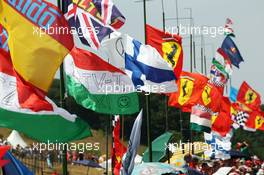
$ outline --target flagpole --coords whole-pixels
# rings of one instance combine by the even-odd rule
[[[168,102],[168,98],[165,94],[164,96],[165,110],[165,131],[168,131],[169,129],[168,113],[168,105],[167,100]],[[163,32],[167,31],[166,30],[166,24],[165,13],[164,4],[164,0],[161,1],[162,5],[162,9],[163,25]]]
[[[65,88],[64,77],[63,62],[60,66],[60,106],[65,109],[66,109],[65,102]],[[68,171],[67,158],[67,147],[65,146],[63,147],[62,160],[62,167],[63,175],[68,175]],[[64,14],[64,1],[57,0],[58,7]]]
[[[105,174],[108,175],[108,157],[109,151],[108,147],[109,143],[109,122],[110,116],[108,117],[106,117],[106,170]]]
[[[203,75],[204,71],[204,67],[203,69],[204,65],[203,61],[204,57],[204,53],[203,42],[204,38],[203,40],[203,34],[201,34],[201,72]]]
[[[149,95],[146,95],[146,107],[147,123],[147,130],[148,140],[149,156],[149,162],[152,162],[152,151],[151,134],[151,118],[149,108],[150,103],[150,99]],[[147,24],[146,17],[147,19],[146,14],[146,0],[143,0],[144,22],[144,28],[145,40],[145,44],[147,44],[147,39],[146,24]]]
[[[204,52],[204,66],[205,74],[207,77],[207,65],[206,56]]]
[[[114,127],[113,125],[115,121],[115,116],[111,116],[110,114],[109,118],[110,122],[109,120],[110,125],[110,129],[112,137],[111,136],[112,140],[112,142],[111,146],[112,144],[111,162],[112,168],[111,166],[112,170],[111,168],[112,174],[113,175],[114,175],[115,162],[113,160],[113,152],[116,152],[113,150],[117,149],[114,147],[114,138],[113,131],[114,133],[113,129],[114,131]],[[119,123],[120,121],[120,115],[119,117]]]

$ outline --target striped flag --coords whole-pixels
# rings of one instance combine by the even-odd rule
[[[160,93],[166,93],[175,92],[178,90],[176,82],[176,77],[174,73],[173,69],[160,55],[157,50],[152,47],[148,45],[143,45],[143,44],[127,35],[124,35],[123,40],[124,43],[125,59],[119,61],[125,61],[125,70],[132,80],[135,86],[139,89],[147,92]]]
[[[50,3],[43,0],[20,1],[2,0],[0,2],[0,22],[6,29],[9,35],[8,44],[14,68],[19,75],[27,82],[31,84],[45,92],[47,92],[54,78],[54,76],[58,68],[61,64],[64,58],[73,47],[73,39],[67,22],[63,15],[57,7]]]
[[[192,109],[190,122],[191,124],[191,129],[197,131],[201,132],[201,131],[210,133],[211,131],[212,122],[211,121],[211,116],[213,115],[212,111],[211,111],[207,108],[203,106],[198,104],[198,105],[193,106]]]
[[[233,24],[234,24],[232,19],[228,18],[227,17],[226,22],[224,28],[224,33],[227,37],[227,35],[235,37],[234,31],[233,28]]]
[[[64,64],[64,68],[66,75],[66,86],[67,92],[70,96],[74,97],[77,103],[88,109],[90,109],[99,113],[110,114],[132,114],[138,112],[139,108],[138,97],[133,84],[130,78],[121,70],[113,66],[101,58],[97,55],[91,52],[76,48],[74,48],[71,52],[66,58]]]
[[[218,70],[228,78],[232,75],[233,69],[232,71],[232,66],[231,62],[228,57],[225,53],[221,48],[218,48],[218,49],[214,58],[213,59],[212,63],[215,65]]]
[[[69,113],[65,110],[56,106],[42,91],[30,84],[24,81],[22,77],[18,73],[14,71],[11,59],[9,54],[1,49],[0,50],[0,127],[14,129],[36,140],[44,142],[50,141],[51,142],[66,142],[81,139],[92,135],[87,123],[83,121],[76,116]]]
[[[74,30],[77,35],[80,42],[85,46],[91,47],[95,49],[99,47],[102,40],[111,33],[116,30],[122,27],[125,22],[125,18],[113,3],[112,0],[66,0],[68,10],[66,15],[70,25]]]

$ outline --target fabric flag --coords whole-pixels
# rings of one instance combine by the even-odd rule
[[[160,93],[165,93],[176,92],[177,90],[176,78],[174,74],[173,69],[160,55],[157,50],[152,47],[148,45],[144,45],[127,35],[123,37],[124,44],[125,58],[125,69],[126,73],[130,76],[136,88],[147,92]]]
[[[210,132],[212,124],[211,117],[217,115],[220,111],[220,110],[222,95],[215,86],[209,83],[207,83],[207,84],[203,89],[201,96],[200,94],[200,98],[197,102],[196,105],[192,107],[191,118],[191,129],[197,131],[199,131]]]
[[[8,36],[7,32],[1,24],[0,25],[0,48],[1,48],[8,52],[9,51],[8,44]]]
[[[191,129],[195,131],[201,132],[205,132],[210,133],[211,131],[212,121],[211,123],[211,118],[213,114],[210,110],[202,105],[196,104],[198,105],[193,106],[192,108],[190,122]]]
[[[77,34],[78,38],[83,45],[97,49],[100,45],[101,41],[107,36],[114,31],[122,27],[125,22],[125,18],[113,3],[112,0],[66,0],[66,5],[68,9],[66,16],[72,29],[74,29],[75,33]]]
[[[218,48],[218,49],[215,56],[212,61],[213,65],[215,65],[218,70],[228,78],[232,75],[233,70],[232,69],[231,61],[230,60],[223,50],[220,48]]]
[[[222,137],[213,132],[209,133],[204,133],[205,142],[211,146],[211,149],[205,151],[205,155],[206,155],[213,159],[219,159],[226,160],[231,158],[230,154],[231,148],[231,139],[233,135],[232,129],[225,137]]]
[[[232,125],[234,129],[243,128],[245,128],[245,126],[248,120],[249,116],[249,114],[247,112],[243,111],[239,111],[235,114],[237,115],[232,115],[233,125]]]
[[[232,87],[230,87],[230,91],[229,98],[232,102],[236,102],[237,100],[238,90],[236,88]]]
[[[113,164],[112,165],[114,169],[114,175],[118,175],[120,174],[120,170],[122,165],[122,158],[125,153],[127,149],[121,142],[120,139],[120,116],[115,116],[115,117],[113,121],[113,139],[112,156],[112,160]]]
[[[71,96],[75,98],[76,102],[86,108],[100,113],[109,114],[131,114],[135,113],[139,111],[139,106],[138,97],[133,84],[130,78],[121,70],[113,66],[105,61],[95,54],[78,48],[74,48],[71,52],[65,59],[64,65],[66,76],[66,83],[67,93]]]
[[[25,134],[30,137],[39,141],[46,142],[48,141],[53,142],[64,142],[81,139],[91,135],[88,124],[87,124],[75,116],[70,114],[62,108],[59,108],[40,90],[26,82],[14,71],[10,56],[9,54],[2,50],[0,50],[0,121],[0,127],[14,129]]]
[[[243,104],[247,106],[250,110],[259,110],[260,108],[261,102],[261,98],[259,93],[254,90],[254,89],[249,86],[247,82],[244,81],[240,87],[240,88],[237,95],[237,100],[238,102]]]
[[[137,154],[137,150],[140,144],[141,134],[142,118],[143,110],[141,110],[141,111],[137,117],[135,121],[130,135],[130,139],[128,145],[127,154],[126,152],[125,157],[122,163],[122,170],[121,168],[122,175],[130,175],[132,172],[134,168],[134,161]]]
[[[219,72],[219,69],[213,64],[211,67],[210,74],[210,78],[209,82],[215,86],[222,95],[224,91],[224,89],[225,85],[226,86],[228,79],[220,70]]]
[[[100,54],[105,55],[105,56],[107,59],[106,61],[112,65],[122,70],[125,70],[125,65],[124,56],[125,58],[124,49],[124,43],[122,39],[123,38],[121,33],[117,32],[112,32],[109,39],[105,39],[101,44],[101,46],[98,51]]]
[[[232,64],[238,68],[239,68],[239,64],[244,61],[240,53],[240,52],[237,47],[233,40],[230,38],[232,37],[226,36],[223,42],[221,47],[223,50],[228,56],[231,61]]]
[[[183,57],[182,40],[181,36],[175,34],[171,34],[167,32],[164,32],[153,27],[149,25],[146,25],[147,39],[147,44],[148,44],[155,48],[166,61],[173,67],[176,77],[179,78],[182,70],[183,62]]]
[[[214,113],[219,112],[220,110],[222,97],[223,97],[222,93],[218,91],[217,87],[214,86],[214,85],[209,82],[208,82],[206,86],[204,87],[201,95],[200,96],[199,101],[198,99],[197,104],[203,105],[204,106]]]
[[[254,111],[252,112],[251,112],[247,121],[245,125],[246,127],[251,128],[254,130],[260,130],[264,131],[264,113],[259,111]]]
[[[10,148],[10,146],[0,146],[0,168],[4,166],[8,163],[9,163],[9,160],[3,159],[3,158],[6,153]]]
[[[57,7],[50,3],[43,0],[35,0],[27,1],[27,3],[22,3],[25,1],[7,0],[2,0],[0,3],[0,22],[6,29],[9,35],[8,43],[13,64],[16,71],[24,80],[44,91],[47,92],[53,80],[55,73],[66,55],[73,46],[73,40],[66,20]]]
[[[221,107],[220,111],[218,115],[212,117],[212,131],[213,131],[217,133],[223,137],[225,137],[230,131],[232,127],[232,123],[233,123],[231,116],[231,104],[230,100],[226,97],[223,97],[221,103]]]
[[[230,36],[235,37],[234,31],[233,28],[233,24],[234,24],[232,19],[228,18],[226,19],[226,23],[224,27],[224,33],[226,36]]]
[[[9,152],[7,152],[4,157],[5,159],[10,160],[10,163],[9,163],[3,167],[3,169],[4,175],[34,175],[33,172],[30,171],[23,163],[18,160]]]
[[[185,112],[191,112],[191,108],[195,105],[199,98],[202,93],[203,89],[207,84],[208,80],[209,79],[201,74],[197,73],[184,72],[184,70],[181,74],[180,78],[177,82],[178,88],[179,88],[178,92],[172,93],[169,94],[169,102],[168,100],[169,106],[180,108]]]

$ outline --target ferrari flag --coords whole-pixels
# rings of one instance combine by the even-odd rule
[[[257,92],[252,88],[245,82],[243,82],[238,92],[237,99],[238,102],[242,104],[247,106],[250,110],[259,110],[260,108],[261,102],[261,98],[258,92]]]
[[[178,87],[179,89],[177,92],[169,94],[169,106],[172,106],[180,108],[185,112],[191,112],[191,107],[196,104],[202,93],[203,89],[206,85],[208,80],[208,78],[200,74],[196,73],[185,72],[183,71],[180,76],[180,78],[177,82]]]
[[[159,30],[149,25],[146,26],[147,32],[147,44],[148,44],[155,48],[166,61],[173,67],[174,71],[175,74],[177,78],[179,77],[182,70],[183,62],[183,55],[182,42],[182,38],[178,35],[165,32]]]

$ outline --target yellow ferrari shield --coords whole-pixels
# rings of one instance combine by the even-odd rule
[[[203,102],[205,105],[206,106],[211,103],[211,87],[207,85],[206,85],[204,89],[202,94],[202,98]]]
[[[264,125],[264,120],[262,116],[256,116],[255,123],[255,128],[257,129],[261,127],[262,127],[263,123]]]
[[[251,104],[256,100],[257,96],[257,94],[250,89],[246,92],[245,97],[245,103],[247,104]]]
[[[194,86],[194,81],[191,79],[187,77],[183,78],[181,78],[180,81],[180,95],[178,99],[178,103],[181,105],[185,104],[190,98],[192,94]]]
[[[181,46],[176,42],[174,41],[166,41],[168,42],[163,42],[162,45],[163,57],[174,69],[177,65],[180,54],[182,50]]]
[[[213,125],[218,116],[217,114],[213,114],[211,119],[212,123]]]

